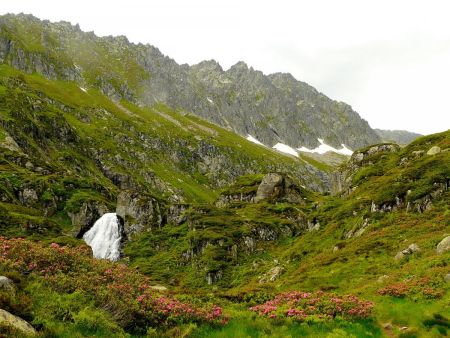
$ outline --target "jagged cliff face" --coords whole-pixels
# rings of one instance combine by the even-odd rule
[[[84,33],[77,27],[64,22],[52,23],[24,15],[7,15],[0,18],[0,61],[27,72],[37,72],[48,78],[75,81],[84,87],[96,87],[111,98],[130,100],[141,105],[153,105],[159,102],[194,113],[201,117],[245,136],[250,134],[270,147],[279,142],[295,147],[305,146],[312,148],[318,146],[318,138],[324,139],[326,143],[339,148],[343,143],[353,150],[380,141],[379,137],[359,115],[347,104],[331,100],[307,84],[296,80],[289,74],[278,73],[267,76],[240,62],[225,72],[215,61],[206,61],[193,66],[179,65],[152,46],[130,44],[125,37],[97,37],[92,33]]]

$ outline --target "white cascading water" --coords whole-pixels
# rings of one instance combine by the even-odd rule
[[[97,220],[90,230],[83,235],[83,238],[87,244],[91,247],[95,258],[107,259],[113,261],[120,259],[120,245],[122,237],[121,234],[119,221],[116,213],[106,213]]]

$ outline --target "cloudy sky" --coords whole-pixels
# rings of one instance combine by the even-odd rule
[[[265,73],[290,72],[298,79],[307,82],[334,99],[347,102],[375,128],[408,130],[426,134],[450,129],[450,19],[450,5],[448,1],[382,0],[375,1],[363,0],[308,0],[247,1],[241,0],[149,0],[105,1],[3,0],[0,6],[0,13],[30,13],[40,18],[55,21],[63,20],[79,24],[84,31],[93,31],[98,35],[125,35],[133,42],[150,43],[180,63],[194,64],[206,59],[215,59],[226,69],[240,60]]]

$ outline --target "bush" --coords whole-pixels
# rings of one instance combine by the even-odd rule
[[[327,319],[332,319],[338,316],[348,319],[355,318],[365,318],[370,316],[373,306],[372,302],[360,300],[356,296],[352,295],[338,296],[334,294],[320,291],[314,293],[293,291],[279,294],[273,299],[262,304],[250,308],[250,310],[255,312],[259,315],[271,318],[289,317],[299,321],[306,321],[318,319],[324,320]]]
[[[28,288],[35,302],[48,309],[48,319],[74,323],[90,331],[113,331],[117,328],[111,323],[116,323],[121,327],[133,332],[146,332],[149,327],[170,327],[184,323],[225,323],[227,319],[222,312],[221,308],[212,304],[197,307],[165,295],[151,287],[149,278],[122,264],[93,259],[89,248],[85,245],[74,248],[64,247],[54,243],[47,245],[22,239],[7,239],[0,236],[0,265],[3,269],[27,275],[29,280],[35,280]],[[18,305],[12,300],[0,296],[0,301],[12,308]],[[90,303],[97,308],[106,312],[95,311],[88,307]],[[25,314],[27,308],[19,310]],[[46,295],[42,295],[47,288]]]

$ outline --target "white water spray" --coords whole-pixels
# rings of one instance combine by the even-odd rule
[[[115,261],[120,258],[120,243],[122,238],[121,234],[119,221],[116,213],[106,213],[97,220],[90,230],[83,235],[83,238],[87,244],[91,247],[95,258],[100,258]]]

